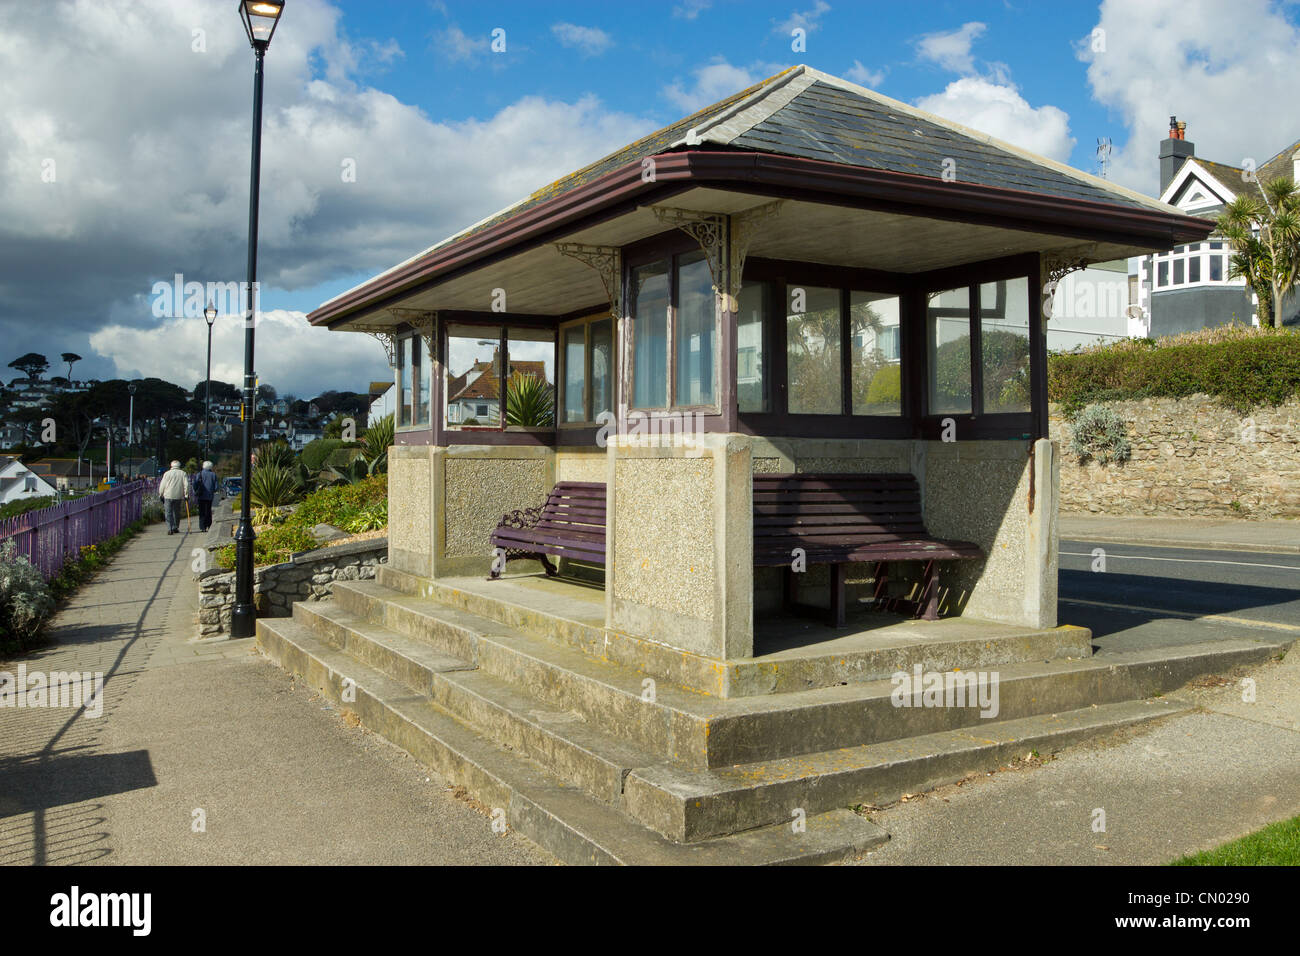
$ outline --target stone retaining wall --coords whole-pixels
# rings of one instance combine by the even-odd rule
[[[339,580],[374,579],[377,565],[387,562],[387,538],[375,538],[303,553],[288,562],[255,569],[254,586],[257,617],[290,617],[294,602],[320,600],[331,595],[333,582]],[[200,594],[199,637],[210,637],[229,632],[231,614],[235,600],[234,572],[213,569],[198,576]]]
[[[1053,405],[1049,432],[1061,449],[1061,511],[1069,513],[1236,517],[1300,517],[1300,399],[1272,408],[1259,408],[1243,416],[1204,394],[1180,399],[1156,398],[1105,403],[1124,419],[1132,448],[1130,461],[1120,464],[1081,463],[1069,450],[1070,426]]]

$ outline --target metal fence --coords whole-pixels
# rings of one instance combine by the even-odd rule
[[[14,540],[17,554],[24,556],[49,580],[70,560],[79,556],[81,548],[98,543],[112,537],[141,517],[145,498],[154,493],[154,480],[143,479],[52,506],[0,520],[0,544],[8,540]]]

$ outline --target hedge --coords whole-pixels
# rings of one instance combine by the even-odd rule
[[[1275,406],[1300,393],[1300,330],[1227,326],[1162,338],[1125,340],[1076,352],[1054,353],[1048,360],[1048,399],[1061,404],[1067,416],[1092,402],[1153,397],[1179,398],[1202,392],[1243,414],[1261,406]]]

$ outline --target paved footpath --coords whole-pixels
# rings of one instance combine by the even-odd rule
[[[105,691],[101,716],[68,708],[0,709],[0,864],[551,864],[554,860],[514,833],[496,837],[487,818],[450,793],[446,782],[365,729],[345,725],[339,713],[257,653],[252,640],[196,643],[197,588],[189,567],[199,534],[168,536],[160,523],[135,538],[56,615],[49,633],[53,642],[22,659],[29,672],[103,672]],[[16,671],[17,659],[0,665],[0,670]]]

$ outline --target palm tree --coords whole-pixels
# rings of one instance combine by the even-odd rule
[[[1282,300],[1296,285],[1300,269],[1300,188],[1290,180],[1279,177],[1262,186],[1262,200],[1252,195],[1240,195],[1228,205],[1217,221],[1217,232],[1228,240],[1234,253],[1230,261],[1230,278],[1244,277],[1260,301],[1261,313],[1267,312],[1270,326],[1279,327],[1282,320]]]

